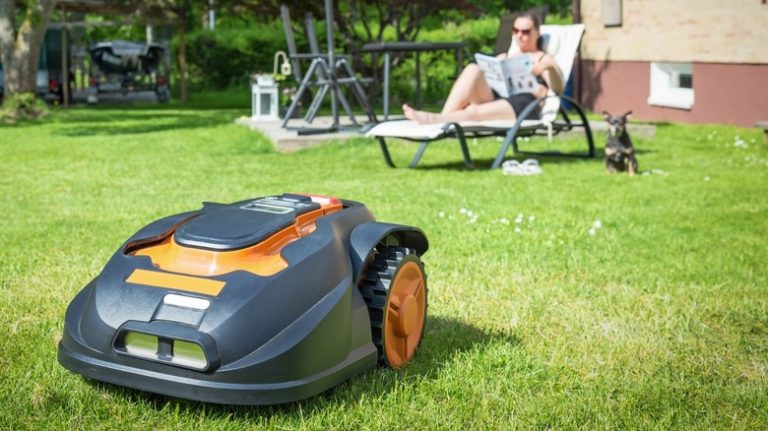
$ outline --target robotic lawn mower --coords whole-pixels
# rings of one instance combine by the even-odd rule
[[[424,332],[427,307],[426,277],[420,257],[428,248],[428,240],[419,228],[378,222],[362,203],[314,195],[282,194],[228,204],[204,203],[202,209],[166,217],[149,224],[127,240],[113,255],[101,273],[81,290],[67,308],[63,337],[59,345],[58,360],[65,367],[88,378],[160,394],[207,402],[230,404],[270,404],[294,401],[316,395],[377,364],[399,368],[412,360]]]

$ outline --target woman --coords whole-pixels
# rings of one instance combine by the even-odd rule
[[[519,93],[503,99],[489,87],[480,68],[475,64],[470,64],[464,69],[452,88],[441,112],[437,113],[416,110],[406,104],[402,105],[405,117],[423,124],[466,121],[493,120],[514,120],[531,101],[545,96],[549,88],[559,94],[563,91],[562,74],[554,59],[540,48],[540,35],[538,18],[534,15],[526,13],[515,19],[513,26],[513,37],[520,51],[512,55],[529,55],[533,61],[532,73],[540,84],[534,93]],[[500,54],[496,57],[502,59],[509,54]],[[537,109],[533,118],[537,118],[540,114]]]

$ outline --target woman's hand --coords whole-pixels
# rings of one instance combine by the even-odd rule
[[[546,55],[531,67],[531,73],[535,76],[541,76],[546,81],[548,89],[552,91],[556,94],[562,94],[564,88],[564,84],[561,70],[552,56]]]
[[[554,67],[554,63],[552,58],[547,55],[533,65],[531,69],[531,73],[535,76],[539,76],[546,70]]]

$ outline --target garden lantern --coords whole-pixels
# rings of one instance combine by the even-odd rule
[[[256,79],[252,83],[251,87],[252,91],[252,119],[257,120],[279,120],[278,111],[279,100],[278,89],[278,85],[272,75],[264,74],[256,75]]]

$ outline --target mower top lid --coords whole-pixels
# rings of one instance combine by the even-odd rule
[[[321,208],[320,204],[312,201],[311,196],[288,194],[284,194],[280,196],[270,196],[254,200],[225,205],[206,211],[183,225],[175,232],[174,239],[179,244],[192,247],[215,250],[232,250],[244,248],[260,242],[282,229],[294,224],[297,216],[307,212]]]

